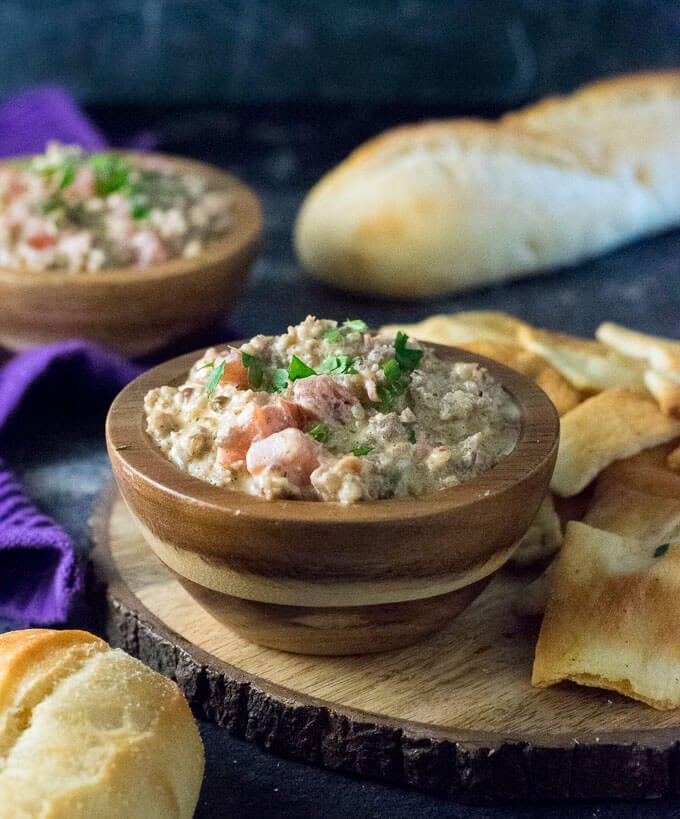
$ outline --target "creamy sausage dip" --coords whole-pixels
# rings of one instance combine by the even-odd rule
[[[302,498],[344,503],[421,494],[454,486],[492,468],[515,447],[520,429],[519,409],[504,389],[479,364],[446,360],[401,332],[395,338],[370,334],[362,321],[337,322],[309,317],[280,336],[258,335],[239,347],[211,348],[192,366],[185,384],[155,388],[146,395],[144,405],[147,433],[164,454],[181,469],[208,482],[268,498]]]
[[[194,257],[200,254],[206,242],[225,233],[230,227],[231,194],[226,190],[212,189],[207,178],[183,172],[168,158],[155,155],[104,153],[87,154],[78,147],[49,143],[44,154],[0,167],[0,266],[20,270],[39,272],[51,270],[79,273],[129,266],[144,267],[178,257]]]

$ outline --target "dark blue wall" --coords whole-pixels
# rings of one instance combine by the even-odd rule
[[[279,100],[413,101],[451,104],[455,107],[509,106],[551,91],[567,90],[592,77],[638,69],[680,65],[680,2],[676,0],[473,0],[347,0],[138,0],[0,0],[0,97],[40,82],[64,82],[84,103],[153,102],[233,102]]]

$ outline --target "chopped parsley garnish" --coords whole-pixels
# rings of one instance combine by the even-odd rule
[[[368,329],[367,323],[360,319],[356,319],[352,320],[347,319],[342,323],[342,328],[349,331],[360,332],[366,332]]]
[[[147,218],[151,212],[151,208],[148,204],[148,199],[146,195],[141,193],[134,193],[129,197],[131,213],[131,217],[136,220]]]
[[[341,337],[348,332],[365,332],[369,329],[367,325],[363,320],[357,319],[352,320],[347,319],[339,326],[328,331],[324,334],[324,338],[332,342],[336,342],[340,341]]]
[[[317,374],[315,370],[306,364],[297,356],[293,354],[288,370],[288,378],[291,382],[299,379],[308,377]]]
[[[62,177],[57,188],[59,192],[71,185],[75,178],[77,169],[75,162],[71,160],[67,160],[64,164],[62,173]]]
[[[317,373],[357,374],[357,369],[353,366],[355,359],[346,355],[338,355],[334,356],[329,356],[320,364]]]
[[[395,341],[395,359],[400,366],[404,371],[411,372],[416,369],[423,355],[423,350],[407,348],[406,345],[408,338],[407,334],[398,331]]]
[[[416,442],[416,435],[415,430],[411,429],[408,433],[407,437],[409,442],[413,444],[417,443]]]
[[[395,357],[386,361],[383,365],[382,369],[385,380],[377,385],[377,390],[381,411],[386,413],[393,411],[399,399],[407,390],[410,382],[411,374],[417,367],[423,355],[423,351],[405,347],[409,337],[404,333],[398,332],[394,343]]]
[[[322,423],[318,423],[307,432],[313,438],[320,443],[325,443],[328,439],[330,431],[326,425]]]
[[[224,372],[225,366],[225,362],[223,359],[218,366],[213,365],[213,371],[206,386],[206,392],[208,396],[211,396],[218,384]]]
[[[242,351],[241,354],[242,365],[248,370],[248,382],[250,386],[257,389],[262,386],[263,377],[264,363],[262,359],[255,355],[252,355]]]
[[[325,373],[332,374],[356,374],[357,370],[353,366],[355,359],[345,355],[328,356],[319,366],[316,370],[308,365],[297,356],[293,355],[287,370],[283,369],[276,369],[273,374],[271,384],[271,391],[280,392],[286,388],[290,382],[311,376]]]
[[[69,153],[58,163],[46,159],[36,164],[35,169],[40,175],[50,177],[55,185],[55,192],[47,201],[42,209],[45,215],[67,205],[60,194],[75,181],[79,168],[88,165],[93,169],[95,177],[94,183],[95,195],[104,198],[116,192],[128,200],[132,219],[137,220],[147,218],[151,211],[148,194],[144,186],[145,175],[136,170],[130,161],[125,156],[109,153],[84,155]],[[71,209],[78,203],[69,203]]]
[[[41,210],[46,215],[65,206],[65,203],[61,195],[62,191],[72,184],[75,179],[78,167],[78,161],[76,157],[72,155],[66,155],[61,164],[56,165],[48,163],[38,168],[37,171],[40,175],[50,177],[56,185],[55,193],[51,195],[42,206]]]
[[[98,196],[105,197],[116,192],[123,192],[123,188],[128,186],[132,167],[125,157],[114,154],[92,154],[88,160],[95,173],[95,191]]]
[[[42,213],[46,215],[53,212],[61,207],[63,207],[64,203],[60,196],[54,195],[47,199],[44,203],[41,208]]]
[[[666,554],[669,548],[669,543],[665,543],[658,546],[654,551],[653,555],[655,558],[662,556]]]
[[[373,446],[363,445],[364,446],[359,446],[351,450],[352,454],[356,456],[361,456],[365,455],[369,453],[373,450]]]
[[[282,392],[288,385],[288,370],[278,368],[273,372],[271,388],[273,392]]]

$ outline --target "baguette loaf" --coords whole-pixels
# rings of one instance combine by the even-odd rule
[[[128,655],[87,632],[29,629],[0,635],[0,815],[4,819],[35,818],[48,819],[140,819],[193,816],[205,767],[202,742],[188,705],[175,684]]]
[[[567,97],[550,99],[493,121],[462,119],[428,122],[393,129],[365,143],[322,179],[308,194],[295,221],[294,242],[302,266],[311,274],[341,288],[388,297],[421,298],[499,282],[509,278],[578,262],[638,238],[680,223],[680,70],[625,76],[594,83]]]

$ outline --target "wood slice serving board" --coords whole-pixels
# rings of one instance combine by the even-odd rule
[[[268,750],[335,769],[457,797],[546,798],[651,797],[680,792],[680,712],[659,712],[610,692],[567,685],[541,690],[529,686],[537,625],[513,614],[513,600],[522,594],[527,580],[507,571],[497,576],[473,605],[441,632],[412,647],[378,654],[335,658],[296,655],[258,646],[241,639],[201,608],[147,547],[116,490],[112,486],[102,495],[94,519],[96,575],[107,585],[108,639],[163,673],[176,679],[199,714]]]

